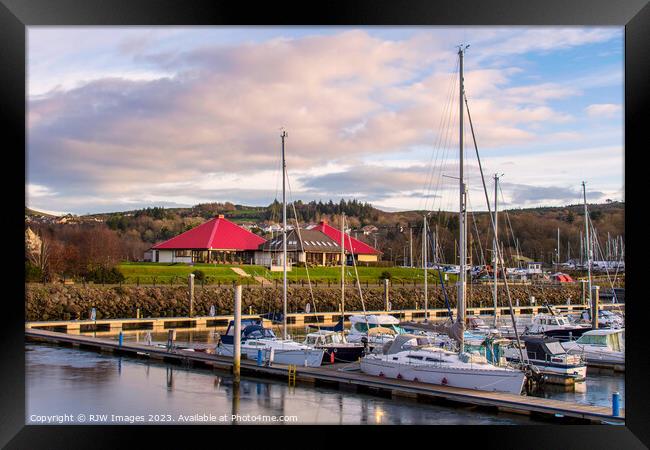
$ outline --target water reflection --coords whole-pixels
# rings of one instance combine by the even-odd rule
[[[190,423],[230,424],[234,415],[237,424],[249,424],[262,423],[247,418],[255,416],[278,417],[282,416],[295,417],[296,423],[309,424],[506,424],[531,423],[527,417],[498,415],[418,403],[406,400],[381,398],[354,392],[345,392],[313,386],[289,388],[284,382],[246,378],[242,378],[239,389],[234,388],[231,375],[204,369],[188,369],[162,363],[45,345],[28,344],[26,354],[27,422],[31,415],[74,414],[143,415],[147,419],[151,415],[169,415],[174,423],[187,423],[179,420],[180,416],[211,415],[217,419],[210,422],[194,419]],[[154,420],[143,422],[161,424]]]
[[[543,389],[531,393],[532,396],[540,397],[600,406],[611,406],[612,399],[612,395],[615,391],[621,393],[621,408],[624,408],[624,390],[625,384],[623,375],[604,371],[598,372],[592,371],[588,371],[586,381],[580,383],[576,383],[574,388],[566,389],[562,386],[546,385]]]
[[[493,415],[404,401],[379,398],[354,392],[345,392],[317,387],[303,387],[289,388],[285,383],[258,379],[243,379],[238,390],[233,390],[232,379],[228,374],[221,375],[209,370],[187,369],[167,364],[53,346],[29,344],[26,349],[26,375],[28,414],[52,414],[102,412],[110,414],[118,412],[147,414],[153,411],[168,412],[172,414],[192,414],[210,412],[228,417],[223,423],[230,423],[235,405],[240,414],[296,415],[299,423],[363,424],[388,423],[392,424],[433,423],[528,423],[526,418]],[[624,376],[604,373],[596,374],[590,372],[586,382],[577,384],[575,390],[565,391],[550,385],[532,395],[569,401],[610,406],[612,392],[619,391],[624,399]]]
[[[586,382],[576,383],[575,387],[565,387],[548,384],[529,394],[533,396],[604,406],[611,406],[611,393],[618,391],[624,399],[624,378],[623,374],[601,373],[590,369]],[[211,328],[187,329],[177,329],[175,344],[180,346],[187,345],[201,348],[207,348],[209,352],[218,344],[219,334],[225,332],[226,327],[209,327]],[[124,341],[140,341],[144,343],[161,344],[167,344],[168,330],[159,331],[145,330],[124,331]],[[288,332],[296,341],[301,341],[309,330],[306,326],[291,325]],[[359,418],[369,423],[374,423],[374,412],[367,413]],[[117,334],[113,332],[101,332],[101,337],[117,339]],[[281,406],[269,404],[265,407],[272,408]],[[276,334],[280,335],[282,331],[278,330]]]
[[[233,384],[232,395],[232,425],[236,425],[238,422],[237,416],[238,417],[240,413],[239,405],[240,401],[240,383],[236,384]]]
[[[171,366],[167,366],[166,369],[166,383],[167,391],[170,392],[173,390],[173,369]]]

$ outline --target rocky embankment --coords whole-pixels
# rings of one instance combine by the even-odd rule
[[[189,315],[189,295],[186,287],[148,287],[126,286],[112,287],[26,284],[26,321],[35,321],[87,319],[92,308],[96,308],[98,319],[136,317],[136,312],[139,308],[141,317],[175,317]],[[543,286],[520,286],[509,286],[514,306],[518,298],[520,306],[530,305],[530,297],[534,296],[537,306],[547,301],[551,304],[564,304],[569,297],[574,304],[582,299],[581,285]],[[311,303],[311,311],[337,311],[340,300],[340,290],[333,288],[313,288],[313,301],[308,287],[291,287],[288,292],[289,312],[303,311],[307,303]],[[230,287],[206,287],[195,288],[194,311],[196,315],[208,316],[211,305],[215,306],[216,314],[232,314],[234,290]],[[255,313],[282,311],[282,289],[244,286],[242,304],[244,311],[248,312],[250,306]],[[421,287],[391,286],[390,291],[390,300],[393,310],[423,308],[424,293]],[[488,307],[492,305],[492,287],[488,285],[468,286],[468,307],[483,306]],[[383,288],[379,287],[361,288],[366,310],[384,310]],[[440,286],[431,286],[429,290],[429,308],[445,308],[444,295]],[[346,311],[363,310],[358,289],[346,289]],[[501,287],[499,304],[507,307],[505,288]],[[455,308],[456,294],[453,288],[448,293],[451,306]]]

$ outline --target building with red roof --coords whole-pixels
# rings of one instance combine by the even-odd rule
[[[329,226],[326,221],[322,221],[318,225],[299,230],[293,229],[287,233],[287,264],[291,265],[298,262],[321,266],[340,265],[341,255],[341,231]],[[352,264],[351,257],[352,253],[357,262],[370,262],[377,261],[381,252],[365,243],[346,234],[344,236],[344,250],[348,264]],[[259,251],[255,253],[255,263],[273,268],[282,265],[283,240],[281,234],[261,245]]]
[[[152,262],[185,263],[253,263],[254,253],[266,240],[226,219],[220,215],[190,230],[152,247]]]
[[[359,240],[352,237],[345,233],[344,240],[344,246],[347,253],[352,253],[358,262],[374,262],[378,260],[382,252],[367,244]],[[327,221],[322,221],[315,227],[311,230],[320,231],[337,243],[341,242],[342,231],[329,225]]]

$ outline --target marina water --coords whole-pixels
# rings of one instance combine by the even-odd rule
[[[217,424],[271,424],[275,423],[298,424],[520,424],[541,423],[522,416],[427,404],[408,399],[386,398],[368,394],[322,387],[304,386],[289,387],[286,382],[278,380],[256,379],[244,377],[238,391],[233,389],[232,378],[226,373],[88,351],[42,344],[26,344],[26,423],[114,424],[119,423],[158,424],[170,423]],[[586,381],[569,390],[549,385],[528,394],[536,396],[593,405],[610,406],[612,393],[619,392],[624,399],[624,375],[590,371]],[[177,330],[176,345],[189,344],[215,346],[219,329]],[[145,341],[147,331],[125,332],[124,341]],[[167,333],[152,333],[152,343],[166,343]],[[298,341],[305,328],[297,327],[290,331]],[[117,335],[102,333],[101,337],[117,339]]]

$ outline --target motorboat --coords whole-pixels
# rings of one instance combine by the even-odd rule
[[[583,356],[588,366],[611,368],[615,370],[624,370],[625,366],[625,344],[624,329],[598,329],[585,332],[580,338],[575,341],[565,342],[562,343],[563,348],[570,354],[579,354]]]
[[[339,362],[356,362],[364,355],[365,345],[360,342],[356,343],[350,342],[346,342],[340,332],[329,330],[318,330],[320,331],[311,332],[307,334],[302,344],[324,350],[322,363],[325,364]]]
[[[278,339],[272,330],[264,327],[262,320],[248,319],[242,320],[241,343],[241,356],[249,359],[256,360],[261,349],[264,361],[281,364],[314,367],[319,367],[323,361],[324,349],[316,348],[287,339]],[[215,350],[216,354],[224,356],[233,356],[234,350],[234,321],[230,321],[229,325],[225,334],[221,336],[220,341]]]
[[[624,318],[620,315],[608,310],[598,310],[598,328],[611,328],[615,329],[624,328]],[[591,324],[591,310],[584,310],[578,318],[577,323]]]
[[[365,315],[352,315],[349,319],[351,324],[349,332],[347,336],[347,341],[353,343],[367,343],[371,350],[393,340],[395,336],[405,331],[399,326],[399,320],[390,315],[375,315],[371,314]]]
[[[375,376],[469,389],[520,394],[525,383],[525,373],[520,370],[490,364],[484,355],[466,352],[457,353],[429,344],[428,338],[409,334],[403,334],[395,337],[394,341],[381,353],[370,354],[361,359],[360,366],[362,372]]]
[[[571,340],[581,336],[582,334],[591,329],[588,325],[572,324],[567,317],[551,314],[537,314],[532,318],[532,322],[524,328],[524,334],[531,335],[543,335],[549,337],[554,337],[563,340]]]
[[[523,336],[522,339],[526,354],[528,359],[528,363],[534,365],[544,377],[545,381],[554,384],[559,384],[566,385],[585,380],[587,367],[580,354],[570,354],[563,348],[560,340],[556,338],[541,337],[533,336]],[[512,346],[505,349],[505,356],[508,361],[520,363],[520,352],[516,347]]]

